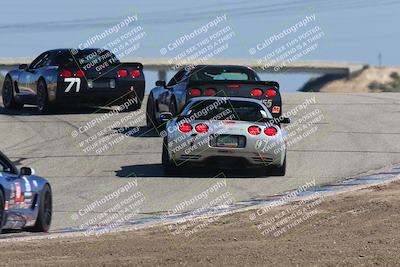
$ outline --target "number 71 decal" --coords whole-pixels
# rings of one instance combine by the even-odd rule
[[[70,92],[70,91],[76,82],[76,92],[79,92],[80,91],[81,79],[79,78],[65,78],[64,80],[65,82],[69,82],[70,83],[66,89],[65,90],[66,93]]]

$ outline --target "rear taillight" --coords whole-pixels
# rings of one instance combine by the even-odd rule
[[[277,129],[273,127],[269,127],[265,129],[264,132],[267,136],[273,136],[277,134]]]
[[[189,90],[189,95],[193,97],[197,97],[202,95],[200,94],[202,94],[200,89],[194,88],[193,88]]]
[[[241,86],[237,84],[230,84],[226,86],[229,88],[238,88]]]
[[[79,78],[83,78],[85,75],[84,71],[80,70],[79,70],[75,72],[75,76]]]
[[[192,126],[190,125],[191,124],[185,123],[179,126],[179,130],[183,133],[187,133],[191,131],[192,131]]]
[[[280,107],[278,106],[273,106],[272,111],[272,113],[279,113],[280,111]]]
[[[72,76],[72,72],[69,70],[61,70],[60,75],[61,77],[66,78],[70,78]]]
[[[128,71],[124,69],[120,70],[118,70],[117,73],[118,78],[120,78],[127,77],[128,75]]]
[[[261,128],[257,126],[250,126],[248,129],[248,133],[252,135],[259,135],[261,132]]]
[[[133,70],[130,72],[130,76],[133,78],[137,78],[140,77],[141,73],[140,70]]]
[[[235,122],[233,121],[223,121],[223,124],[229,124],[227,125],[231,124],[235,124]]]
[[[277,94],[276,90],[272,89],[267,89],[266,92],[266,96],[270,98],[275,97]]]
[[[256,97],[261,97],[263,95],[263,91],[261,89],[257,88],[254,89],[250,92],[251,96]]]
[[[208,88],[205,90],[205,94],[203,95],[208,96],[212,96],[216,95],[216,90],[212,88]]]
[[[195,127],[196,132],[200,133],[204,133],[208,132],[208,128],[209,129],[207,125],[205,124],[204,124],[200,123],[202,124],[197,124]]]

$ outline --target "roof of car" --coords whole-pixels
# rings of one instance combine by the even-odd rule
[[[251,71],[251,68],[247,66],[243,65],[218,65],[220,64],[210,65],[203,64],[199,65],[195,65],[194,69],[195,68],[199,68],[212,67],[224,67],[239,68],[250,69]]]
[[[60,48],[58,49],[53,49],[46,51],[49,52],[70,52],[71,50],[84,51],[96,51],[100,49],[101,48],[88,48],[82,49],[66,48]]]

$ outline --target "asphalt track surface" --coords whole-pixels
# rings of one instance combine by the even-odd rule
[[[90,221],[97,223],[101,220],[98,216],[104,212],[110,217],[122,209],[113,209],[118,203],[138,192],[144,197],[143,203],[134,209],[137,213],[131,219],[158,217],[182,202],[189,201],[226,177],[226,186],[219,187],[216,192],[209,193],[208,197],[187,204],[182,210],[194,210],[208,204],[222,194],[228,192],[234,202],[262,198],[284,192],[314,181],[319,185],[344,179],[372,169],[376,169],[400,162],[400,94],[389,93],[342,94],[332,93],[283,93],[284,112],[315,97],[315,102],[291,117],[292,122],[317,109],[323,118],[308,127],[300,135],[312,128],[317,130],[291,144],[287,156],[287,173],[285,177],[267,177],[260,173],[244,170],[231,170],[189,169],[181,177],[165,177],[162,172],[161,161],[162,140],[155,131],[147,131],[144,120],[131,119],[114,128],[129,126],[124,132],[131,130],[135,133],[131,136],[122,133],[111,137],[110,141],[120,139],[100,154],[93,150],[85,152],[80,144],[98,132],[128,116],[127,112],[117,114],[99,123],[86,132],[72,138],[72,133],[89,122],[107,113],[109,110],[87,109],[73,109],[49,115],[37,115],[35,108],[30,107],[18,112],[10,112],[0,109],[0,149],[20,166],[32,166],[39,175],[47,178],[51,183],[54,195],[54,208],[52,230],[85,227]],[[137,186],[118,196],[96,205],[88,211],[86,207],[125,186],[129,182],[137,182]],[[143,112],[137,112],[138,117],[143,116]],[[129,124],[132,120],[138,128]]]

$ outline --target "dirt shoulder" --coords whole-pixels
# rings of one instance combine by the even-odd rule
[[[256,213],[252,211],[221,217],[200,231],[187,237],[183,234],[173,235],[170,229],[166,226],[143,230],[107,234],[96,237],[65,238],[48,240],[0,243],[0,264],[25,265],[47,265],[51,264],[68,266],[81,265],[93,266],[104,265],[139,265],[143,266],[172,265],[201,266],[199,265],[280,266],[298,265],[303,266],[315,265],[320,266],[373,266],[400,266],[400,182],[395,182],[388,185],[382,185],[329,197],[317,198],[304,202],[299,202],[275,208],[262,215]],[[292,216],[301,210],[301,216]],[[248,219],[255,215],[255,220]]]
[[[343,77],[338,75],[330,74],[324,75],[320,77],[312,79],[303,86],[299,91],[328,92],[351,92],[355,93],[378,92],[400,92],[400,68],[396,67],[369,67],[356,74],[351,77]]]

